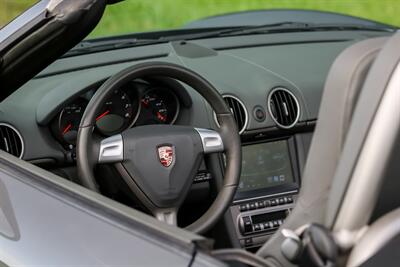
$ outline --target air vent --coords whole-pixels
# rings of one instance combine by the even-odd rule
[[[245,106],[241,100],[234,96],[228,95],[224,95],[223,97],[227,105],[230,109],[236,121],[238,129],[239,129],[239,134],[243,133],[245,130],[247,126],[248,120],[248,114],[246,109]],[[216,122],[219,127],[219,124],[216,118],[215,116],[215,118]]]
[[[17,157],[22,158],[22,157],[24,150],[24,146],[22,137],[18,131],[13,127],[10,125],[4,123],[0,123],[0,149],[9,153]]]
[[[286,129],[293,127],[297,122],[299,118],[300,112],[299,104],[294,94],[285,88],[276,88],[269,94],[268,101],[268,108],[271,115],[273,119],[279,127]]]

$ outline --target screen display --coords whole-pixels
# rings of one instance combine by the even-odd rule
[[[242,149],[242,169],[240,181],[238,188],[238,192],[243,192],[267,188],[279,185],[294,183],[294,181],[287,141],[286,140],[245,146]]]

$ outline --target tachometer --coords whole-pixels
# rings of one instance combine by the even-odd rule
[[[178,99],[175,94],[170,91],[163,88],[156,88],[148,90],[142,97],[140,102],[141,108],[139,117],[135,125],[163,124],[170,124],[174,123],[178,115],[179,109],[179,103]]]
[[[133,122],[137,114],[138,107],[131,100],[127,93],[122,90],[115,90],[110,98],[106,102],[103,107],[102,111],[96,119],[96,125],[98,130],[105,135],[112,135],[122,131],[128,128]]]

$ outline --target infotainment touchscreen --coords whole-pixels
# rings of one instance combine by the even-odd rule
[[[238,188],[238,193],[269,188],[282,185],[293,184],[294,179],[287,139],[282,141],[279,141],[242,146],[242,169],[240,181]]]

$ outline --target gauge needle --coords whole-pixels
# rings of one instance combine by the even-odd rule
[[[96,120],[97,121],[105,116],[110,113],[110,110],[108,110],[106,111],[97,117]]]
[[[67,125],[64,129],[62,134],[64,135],[72,128],[72,124],[71,123]]]
[[[141,101],[143,105],[147,108],[149,106],[149,102],[147,100],[143,99]]]
[[[159,120],[165,122],[166,120],[166,116],[163,115],[159,112],[157,112],[157,116]]]

